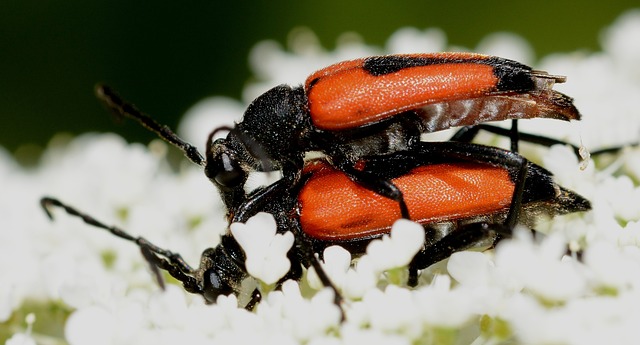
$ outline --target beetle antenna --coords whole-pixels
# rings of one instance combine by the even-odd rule
[[[214,158],[213,155],[213,146],[212,142],[214,135],[222,128],[218,128],[214,130],[208,135],[206,146],[205,156],[206,158],[206,162],[212,162]]]
[[[205,157],[207,162],[213,162],[213,147],[212,143],[213,141],[213,137],[220,132],[224,131],[228,131],[230,132],[234,129],[228,126],[220,126],[210,132],[208,137],[207,138],[207,142],[204,154]]]
[[[227,126],[220,126],[215,129],[210,133],[210,137],[209,141],[211,141],[211,140],[218,132],[225,131],[231,132],[233,129],[233,127]]]
[[[214,158],[213,155],[213,147],[212,142],[215,135],[222,131],[227,131],[232,132],[233,128],[229,126],[220,126],[209,133],[206,144],[205,155],[207,163],[208,162],[212,162]]]
[[[182,282],[187,291],[195,293],[202,293],[201,289],[192,275],[194,271],[184,260],[180,255],[159,247],[142,237],[136,237],[117,227],[104,224],[91,216],[63,203],[55,198],[47,197],[43,197],[40,202],[42,207],[49,218],[53,220],[53,216],[50,210],[52,206],[61,208],[70,215],[81,218],[87,224],[105,230],[118,237],[135,243],[140,249],[143,256],[149,264],[153,275],[160,286],[164,290],[164,283],[161,273],[158,269],[164,269],[173,277]]]
[[[182,151],[186,157],[194,163],[198,165],[204,166],[204,159],[198,151],[196,147],[184,141],[167,126],[160,124],[148,115],[140,111],[132,104],[126,101],[111,88],[102,84],[97,84],[95,88],[95,93],[98,99],[102,101],[110,110],[120,116],[128,117],[135,120],[149,130],[155,133],[161,138],[176,147]]]

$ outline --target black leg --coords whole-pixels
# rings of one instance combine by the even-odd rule
[[[322,267],[316,256],[315,256],[312,251],[306,253],[308,258],[309,263],[314,269],[323,285],[333,290],[334,294],[334,303],[340,310],[341,317],[341,321],[345,321],[345,313],[342,306],[343,299],[342,296],[335,286],[331,281]]]
[[[297,264],[298,265],[302,264],[306,267],[313,267],[323,285],[333,290],[334,294],[334,303],[339,307],[341,314],[341,321],[345,321],[345,313],[342,307],[343,297],[335,286],[322,267],[317,256],[315,254],[311,240],[303,233],[300,224],[299,219],[290,219],[286,220],[289,224],[288,228],[294,232],[296,256],[301,262],[296,262],[296,260],[291,260],[292,267]]]
[[[512,197],[504,222],[499,224],[491,224],[484,222],[466,224],[454,229],[440,240],[428,246],[416,255],[409,266],[409,274],[408,285],[413,286],[417,285],[418,270],[425,268],[448,257],[455,252],[464,250],[488,239],[492,239],[494,243],[505,237],[510,237],[520,214],[529,166],[528,161],[516,153],[492,147],[463,143],[444,142],[442,143],[432,143],[420,145],[414,152],[418,161],[422,161],[426,158],[454,159],[489,164],[497,164],[508,169],[514,185]]]
[[[240,204],[235,211],[231,218],[230,223],[237,222],[246,222],[251,217],[261,211],[268,211],[268,205],[280,205],[282,198],[289,194],[293,187],[297,182],[294,177],[284,177],[270,185],[265,187],[250,195]]]
[[[413,259],[409,266],[409,274],[408,285],[413,287],[417,285],[418,281],[418,270],[426,268],[436,263],[449,257],[456,252],[468,249],[479,243],[496,235],[495,233],[487,223],[472,223],[454,230],[432,245],[419,252]]]
[[[411,219],[410,214],[401,190],[390,181],[365,171],[359,170],[354,167],[354,163],[345,157],[343,153],[339,151],[332,151],[331,155],[333,163],[338,169],[346,173],[353,180],[368,189],[397,202],[399,206],[402,217],[406,219]],[[518,131],[518,120],[512,120],[512,128],[508,130],[498,127],[483,125],[466,126],[460,130],[449,140],[468,143],[473,140],[481,129],[491,132],[494,127],[498,130],[494,133],[509,137],[511,141],[511,152],[517,152],[519,140],[527,138],[530,136],[522,136]],[[418,142],[413,143],[410,151],[419,150],[426,145],[422,142]],[[407,121],[412,121],[412,117],[408,117]],[[436,157],[441,154],[434,152]],[[406,128],[413,128],[411,125]]]
[[[490,224],[485,222],[466,224],[454,229],[440,240],[418,253],[409,265],[409,273],[408,286],[417,286],[418,270],[428,267],[450,256],[454,253],[460,251],[465,250],[491,238],[494,246],[499,240],[512,236],[512,231],[516,224],[520,213],[526,178],[528,170],[526,160],[519,168],[514,183],[514,191],[508,212],[503,224]]]
[[[342,171],[350,177],[354,181],[366,188],[397,202],[400,208],[401,216],[406,219],[410,219],[410,214],[401,190],[395,185],[391,181],[383,179],[366,171],[362,171],[355,168],[347,163],[345,164],[339,164],[338,169]]]
[[[524,137],[518,130],[518,119],[511,120],[511,128],[507,129],[491,125],[481,124],[469,126],[466,126],[458,130],[449,140],[452,141],[466,142],[468,143],[473,141],[478,134],[480,130],[482,130],[509,138],[511,142],[510,147],[511,151],[518,152],[520,140],[531,141],[526,139],[535,140],[533,135],[529,135],[525,134]],[[554,140],[549,138],[544,138],[547,139]]]
[[[509,172],[514,185],[514,189],[508,213],[504,223],[505,230],[505,234],[509,235],[512,228],[516,225],[521,207],[527,175],[529,170],[529,163],[525,158],[514,152],[508,151],[493,147],[457,142],[440,142],[436,143],[426,143],[418,147],[415,151],[418,161],[424,161],[425,158],[432,159],[436,157],[440,157],[440,159],[455,159],[470,162],[474,162],[486,164],[491,164],[506,168]]]
[[[512,152],[519,152],[519,140],[520,140],[519,136],[518,125],[518,120],[514,119],[510,121],[512,122],[510,133],[511,149]]]
[[[256,287],[252,293],[251,298],[244,308],[245,309],[249,311],[252,311],[255,307],[261,300],[262,296],[259,290]]]
[[[449,141],[464,142],[472,142],[478,134],[480,130],[480,125],[474,125],[470,126],[466,126],[459,129],[456,132],[453,136],[449,138]]]
[[[565,145],[571,147],[575,154],[579,159],[583,159],[583,155],[580,153],[581,148],[575,145],[565,141],[538,135],[517,131],[517,126],[515,132],[513,128],[509,129],[486,124],[477,125],[464,127],[457,131],[450,139],[450,141],[471,142],[480,130],[511,138],[511,150],[518,153],[517,146],[519,141],[523,141],[549,147],[555,145]],[[616,154],[621,150],[628,147],[635,147],[640,146],[640,142],[635,142],[624,145],[604,148],[589,152],[589,155],[593,157],[605,154]]]
[[[96,96],[113,112],[121,116],[125,116],[135,120],[149,130],[155,133],[161,138],[181,150],[189,160],[196,164],[203,166],[205,162],[203,158],[196,147],[184,141],[175,134],[168,126],[162,125],[146,114],[143,113],[132,104],[125,101],[112,89],[105,85],[97,84],[95,90]]]
[[[527,177],[528,171],[528,163],[524,159],[520,161],[520,165],[518,169],[517,174],[514,179],[514,190],[509,210],[503,226],[504,228],[503,234],[510,236],[513,229],[517,224],[518,219],[522,205],[522,201],[524,192],[525,182]]]
[[[498,135],[508,137],[511,139],[511,150],[514,152],[518,152],[518,141],[524,141],[549,147],[558,144],[571,146],[577,156],[580,157],[580,148],[570,143],[560,140],[547,137],[518,131],[516,124],[514,132],[514,123],[512,123],[512,129],[507,129],[491,125],[482,124],[464,127],[459,130],[450,139],[450,141],[471,142],[481,129],[482,130]]]

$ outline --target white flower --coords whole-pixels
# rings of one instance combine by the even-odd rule
[[[592,244],[585,250],[584,257],[584,263],[592,272],[592,283],[595,284],[596,288],[611,289],[611,293],[621,293],[626,290],[640,288],[640,251],[637,245],[619,247],[609,242],[601,241]]]
[[[521,37],[512,33],[504,32],[498,32],[487,36],[478,44],[475,50],[476,52],[481,53],[498,56],[521,62],[525,64],[532,64],[534,60],[534,54],[533,49],[529,43]]]
[[[496,249],[496,267],[506,272],[503,273],[518,280],[524,289],[528,290],[534,295],[545,300],[556,302],[565,301],[571,298],[579,296],[586,291],[587,283],[585,277],[581,272],[580,265],[573,260],[561,260],[567,249],[567,244],[560,235],[550,235],[537,246],[526,229],[515,232],[514,239],[502,241]]]
[[[473,286],[486,286],[492,284],[493,275],[495,274],[495,265],[486,254],[478,252],[467,251],[463,251],[452,254],[447,263],[447,269],[450,275],[460,283],[464,285]]]
[[[267,284],[274,284],[288,272],[292,264],[287,257],[287,253],[292,247],[294,240],[293,234],[289,231],[282,234],[277,234],[277,225],[272,215],[264,212],[260,212],[248,220],[245,224],[239,223],[234,223],[229,226],[231,232],[246,254],[246,269],[249,274]]]
[[[602,41],[603,48],[607,52],[618,62],[621,69],[630,72],[635,78],[640,78],[640,68],[637,63],[640,58],[640,44],[636,38],[640,35],[640,10],[636,9],[622,14],[615,22],[612,26],[605,30]]]
[[[320,264],[324,272],[331,281],[338,289],[342,289],[351,264],[351,254],[341,246],[329,246],[323,250],[323,260]],[[310,267],[307,275],[307,279],[310,285],[316,289],[321,289],[323,285],[318,276],[314,268]]]
[[[374,265],[374,269],[380,272],[391,269],[408,265],[413,258],[424,245],[425,237],[425,231],[423,227],[416,223],[403,219],[399,219],[394,224],[391,230],[390,236],[384,235],[381,239],[372,241],[367,247],[367,254]]]
[[[432,327],[452,328],[463,327],[473,317],[487,311],[478,309],[477,305],[482,303],[482,296],[475,295],[464,289],[451,289],[451,279],[445,275],[439,275],[434,278],[433,284],[415,292],[415,307],[422,320]]]
[[[17,307],[14,295],[15,285],[4,282],[0,284],[0,322],[7,321],[10,317],[15,307]]]
[[[385,291],[381,291],[376,289],[369,290],[367,294],[363,297],[362,303],[366,305],[367,310],[368,320],[372,327],[387,332],[402,332],[409,331],[416,332],[415,327],[415,321],[419,316],[418,308],[416,308],[416,302],[413,297],[411,291],[392,285],[386,287]]]
[[[420,30],[410,27],[402,28],[391,35],[387,41],[386,49],[389,53],[394,54],[414,53],[435,52],[446,50],[446,43],[447,39],[445,34],[442,30],[433,28],[425,30]]]
[[[62,145],[53,143],[44,153],[41,164],[27,171],[0,148],[0,229],[0,297],[0,320],[11,320],[27,308],[26,301],[35,301],[66,313],[65,340],[71,344],[101,343],[154,344],[186,343],[343,344],[523,343],[602,344],[640,344],[637,326],[640,321],[640,201],[638,189],[640,150],[634,149],[610,158],[594,156],[584,171],[569,147],[522,145],[522,154],[554,172],[557,183],[590,199],[593,211],[554,218],[535,227],[550,235],[534,239],[526,232],[516,232],[514,239],[505,239],[494,251],[455,253],[451,258],[424,270],[418,286],[410,290],[397,278],[424,243],[424,228],[406,221],[396,223],[390,236],[372,243],[365,255],[352,261],[352,254],[339,246],[325,249],[323,268],[341,294],[346,320],[342,322],[331,290],[321,285],[310,269],[306,281],[283,283],[280,290],[266,292],[254,311],[240,309],[237,296],[219,296],[215,305],[205,305],[200,296],[192,296],[170,281],[164,293],[155,284],[136,245],[92,227],[58,209],[54,210],[55,222],[49,223],[37,205],[42,194],[53,195],[102,221],[113,224],[184,256],[188,263],[196,262],[203,249],[215,246],[227,226],[217,192],[198,166],[188,164],[173,172],[165,162],[163,144],[133,145],[114,135],[83,135]],[[640,13],[636,10],[623,15],[601,36],[603,51],[563,53],[545,57],[533,67],[569,77],[555,88],[573,97],[584,118],[575,124],[541,120],[520,121],[520,130],[566,140],[592,151],[606,147],[639,141],[640,47]],[[441,30],[404,28],[391,35],[384,49],[367,45],[355,34],[343,34],[332,51],[325,50],[308,28],[292,32],[288,50],[273,42],[261,42],[251,51],[250,62],[254,77],[244,90],[243,102],[220,98],[208,99],[193,107],[180,126],[180,134],[194,144],[203,146],[210,130],[237,122],[249,101],[280,82],[298,86],[313,71],[342,60],[376,54],[466,49],[447,45],[447,37]],[[280,234],[271,216],[259,215],[244,224],[233,224],[231,232],[246,252],[248,273],[271,285],[291,268],[285,255],[295,241],[291,233]],[[499,33],[485,37],[474,49],[530,63],[535,56],[528,44],[515,35]],[[17,331],[6,343],[34,343],[40,337],[28,327],[1,324]],[[565,255],[567,247],[584,250],[583,262]],[[446,140],[449,134],[433,133]]]
[[[31,337],[28,335],[20,333],[17,333],[12,336],[7,340],[5,344],[8,345],[36,345],[36,341]]]

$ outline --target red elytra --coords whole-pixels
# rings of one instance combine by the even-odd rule
[[[380,121],[405,111],[418,109],[426,105],[458,100],[464,100],[496,95],[519,95],[512,98],[503,98],[499,101],[511,108],[516,107],[523,108],[515,118],[538,117],[542,112],[525,109],[534,106],[550,108],[560,112],[559,118],[567,119],[575,119],[579,117],[576,111],[558,106],[548,92],[555,81],[562,79],[538,71],[534,71],[523,65],[508,65],[511,61],[485,55],[470,53],[436,53],[434,54],[410,54],[381,57],[379,61],[392,65],[396,59],[407,59],[407,65],[388,72],[374,73],[365,66],[371,58],[365,58],[342,62],[317,71],[308,77],[305,84],[309,109],[313,123],[318,129],[331,131],[351,129]],[[500,90],[501,83],[512,85],[512,80],[507,80],[515,75],[520,78],[527,74],[531,88],[520,90],[508,89]],[[451,124],[442,124],[443,128],[453,125],[467,125],[475,123],[481,113],[460,119],[466,122]],[[501,120],[509,117],[493,114],[497,118],[487,120]],[[514,73],[505,73],[504,68],[513,68]],[[550,85],[535,85],[543,80]],[[528,102],[532,96],[534,102]]]
[[[506,169],[486,164],[474,163],[445,163],[416,167],[407,174],[391,180],[402,191],[413,221],[424,224],[456,220],[481,215],[503,212],[509,208],[514,190],[514,184]],[[301,228],[307,235],[318,240],[343,241],[365,238],[389,232],[394,221],[403,217],[396,202],[365,188],[349,179],[345,174],[332,168],[322,161],[308,165],[307,169],[313,173],[298,195]]]

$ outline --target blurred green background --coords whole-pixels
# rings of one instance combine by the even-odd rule
[[[133,141],[146,141],[155,137],[128,120],[117,125],[92,95],[95,82],[106,82],[159,121],[175,127],[182,113],[198,100],[210,95],[226,95],[237,98],[249,76],[247,57],[252,46],[260,40],[273,39],[283,43],[292,28],[304,25],[316,32],[324,46],[330,49],[341,32],[352,31],[360,33],[367,43],[380,45],[397,29],[404,26],[443,28],[451,44],[473,47],[487,34],[498,31],[509,31],[519,34],[532,43],[538,57],[556,51],[597,50],[600,31],[626,9],[640,5],[637,0],[597,1],[428,1],[408,0],[386,1],[379,0],[363,1],[326,0],[320,1],[175,1],[73,0],[57,1],[35,0],[1,0],[0,6],[0,145],[20,156],[34,154],[56,133],[63,132],[74,134],[90,131],[114,131]]]

